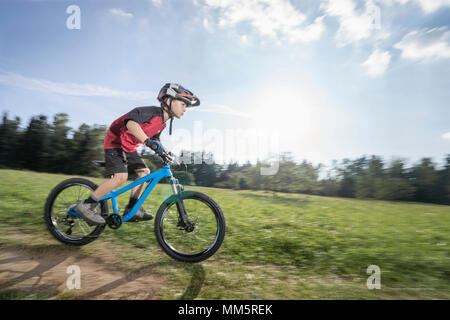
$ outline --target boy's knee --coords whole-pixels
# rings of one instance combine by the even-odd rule
[[[118,185],[122,184],[127,181],[128,177],[128,173],[116,173],[112,178]]]
[[[150,169],[146,168],[135,169],[136,174],[140,177],[150,174]]]

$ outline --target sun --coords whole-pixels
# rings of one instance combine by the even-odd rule
[[[289,85],[278,86],[263,90],[253,99],[251,108],[252,112],[253,125],[258,128],[265,128],[282,132],[307,134],[311,130],[320,124],[320,117],[317,113],[317,104],[312,96],[300,88],[287,84]]]

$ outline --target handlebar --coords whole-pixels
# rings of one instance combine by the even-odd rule
[[[180,163],[176,160],[175,155],[174,155],[170,152],[162,152],[160,153],[156,153],[162,160],[164,164],[165,165],[169,164],[170,165],[179,165]]]
[[[161,145],[159,141],[156,141],[148,139],[145,141],[145,145],[150,149],[157,155],[160,157],[164,164],[165,165],[172,165],[170,164],[178,165],[180,164],[176,159],[175,155],[170,152],[164,151],[163,152],[164,148]]]

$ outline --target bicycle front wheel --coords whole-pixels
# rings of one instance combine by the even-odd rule
[[[186,191],[177,195],[173,195],[166,200],[160,207],[155,218],[155,232],[158,242],[163,250],[172,258],[185,262],[197,262],[202,261],[210,257],[218,250],[222,243],[225,235],[225,219],[222,211],[218,204],[208,196],[202,193],[194,191]],[[183,225],[177,204],[180,200],[183,202],[188,219],[191,224],[189,229]]]

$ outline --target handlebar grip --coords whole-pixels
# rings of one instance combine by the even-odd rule
[[[150,149],[151,149],[156,152],[158,149],[158,144],[155,142],[150,142],[148,145]]]
[[[145,145],[155,152],[156,153],[161,153],[165,151],[162,145],[158,140],[154,140],[149,138],[145,141]]]

